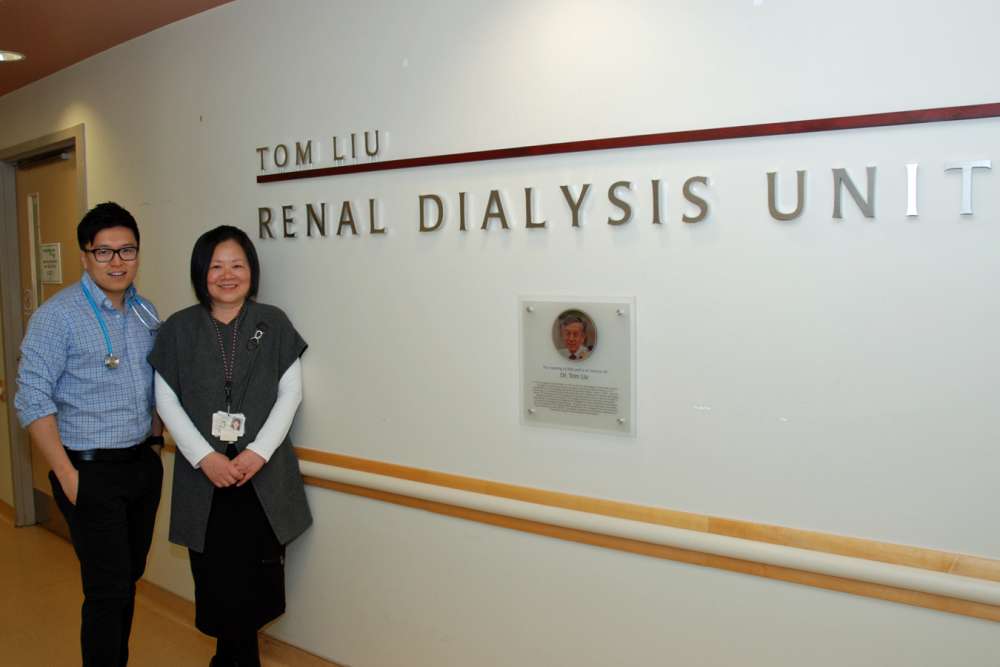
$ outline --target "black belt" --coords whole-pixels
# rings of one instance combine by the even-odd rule
[[[112,449],[95,449],[78,451],[67,449],[67,455],[73,463],[85,462],[129,462],[137,459],[153,444],[161,444],[158,439],[151,437],[138,444],[126,448]]]

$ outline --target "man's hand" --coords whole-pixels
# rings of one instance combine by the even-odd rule
[[[266,462],[265,459],[258,454],[248,449],[246,449],[237,456],[233,461],[238,470],[242,473],[243,478],[236,486],[241,486],[247,483],[263,466]]]
[[[54,413],[38,419],[29,424],[27,429],[34,445],[43,456],[59,482],[64,492],[71,504],[75,505],[77,500],[79,481],[79,473],[68,457],[60,437]]]
[[[237,483],[243,478],[243,473],[234,465],[234,461],[229,460],[227,457],[217,452],[213,452],[200,460],[200,468],[213,484],[216,488],[225,488]]]
[[[71,467],[62,474],[56,476],[64,493],[71,504],[75,506],[77,501],[79,482],[79,471],[75,468]]]

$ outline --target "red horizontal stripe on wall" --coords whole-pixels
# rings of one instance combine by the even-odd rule
[[[574,141],[381,161],[259,175],[256,179],[258,183],[264,183],[449,164],[603,150],[640,147],[816,132],[996,117],[1000,116],[1000,103],[983,104],[805,120],[725,127]]]

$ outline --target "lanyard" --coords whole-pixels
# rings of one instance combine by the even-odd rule
[[[80,284],[83,292],[92,309],[99,324],[105,341],[107,354],[104,360],[105,366],[110,369],[118,368],[120,361],[118,357],[114,355],[108,329],[103,317],[93,297],[83,281],[82,281]]]
[[[232,393],[232,387],[236,354],[238,333],[241,322],[246,311],[245,303],[233,324],[232,345],[230,355],[227,357],[222,337],[222,332],[216,319],[209,314],[210,319],[215,330],[217,340],[222,358],[224,375],[224,385],[226,400],[226,412],[231,413]]]

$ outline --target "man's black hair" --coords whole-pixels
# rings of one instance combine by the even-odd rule
[[[242,230],[236,227],[228,225],[222,225],[206,232],[196,241],[191,255],[190,275],[193,289],[199,302],[206,308],[211,309],[212,300],[207,287],[207,277],[213,254],[216,248],[220,243],[230,240],[236,241],[242,248],[247,257],[251,274],[251,283],[247,298],[255,298],[258,292],[260,276],[260,266],[258,257],[254,246],[248,235]]]
[[[132,231],[135,237],[137,246],[139,245],[140,235],[137,224],[133,216],[125,209],[115,202],[106,202],[97,205],[86,213],[78,225],[77,230],[78,247],[82,250],[92,243],[99,232],[105,229],[116,227],[124,227]]]

